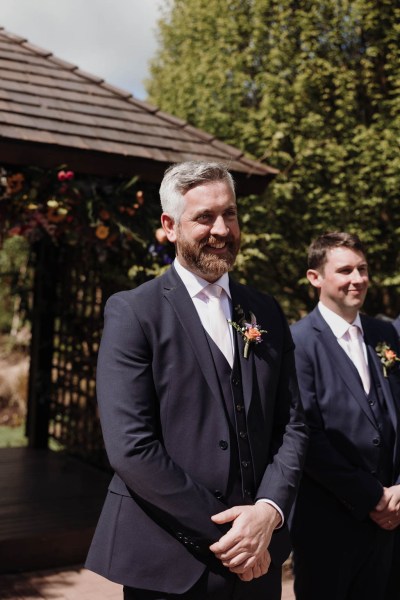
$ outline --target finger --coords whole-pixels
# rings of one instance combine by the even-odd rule
[[[239,541],[235,533],[232,533],[232,529],[228,533],[223,536],[216,542],[210,546],[210,550],[220,558],[222,557],[226,557],[227,553],[230,552],[233,554],[238,551],[239,547]]]
[[[244,573],[238,574],[239,578],[243,581],[247,582],[252,580],[253,578],[253,573],[251,569],[250,569]]]
[[[252,556],[251,554],[244,552],[242,552],[229,558],[220,558],[221,561],[223,565],[228,567],[228,568],[232,567],[236,567],[244,563],[244,562],[249,560]]]
[[[240,512],[238,508],[234,507],[231,508],[226,510],[216,514],[216,515],[211,516],[211,520],[216,523],[219,524],[223,524],[228,523],[236,519],[240,514]]]
[[[232,572],[238,574],[246,572],[248,569],[252,569],[255,565],[256,561],[255,557],[251,557],[247,558],[242,562],[236,565],[233,565],[228,569]]]
[[[381,512],[387,506],[390,499],[389,495],[388,497],[387,489],[385,488],[382,496],[377,504],[375,508],[375,511]]]

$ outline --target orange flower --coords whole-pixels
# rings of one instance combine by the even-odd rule
[[[243,354],[244,358],[248,359],[249,350],[251,344],[258,344],[262,342],[262,334],[268,331],[261,329],[257,323],[255,315],[250,311],[250,318],[248,321],[245,317],[244,311],[240,305],[235,306],[235,312],[238,316],[238,322],[228,320],[228,323],[241,335],[244,342]]]
[[[155,232],[155,237],[157,241],[161,244],[166,244],[168,240],[167,236],[165,232],[162,227],[158,228],[157,228]]]
[[[24,175],[21,173],[18,173],[10,175],[7,178],[7,184],[6,193],[9,194],[15,194],[19,192],[23,188],[24,180]]]
[[[392,350],[390,349],[385,351],[385,355],[386,359],[391,360],[396,359],[396,353]]]
[[[62,209],[58,210],[54,208],[50,207],[47,211],[47,218],[50,223],[60,223],[65,220],[65,219],[67,215],[67,211]]]
[[[254,327],[251,327],[245,331],[244,334],[248,340],[256,340],[260,337],[260,333],[259,329]]]
[[[95,234],[97,238],[102,240],[107,238],[109,234],[109,227],[108,227],[104,225],[98,225],[96,229]]]
[[[388,371],[395,367],[400,361],[395,351],[392,350],[389,345],[384,342],[380,342],[375,349],[380,359],[381,364],[382,362],[384,376],[387,377],[388,375]]]

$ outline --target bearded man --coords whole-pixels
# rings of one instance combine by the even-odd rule
[[[176,247],[176,259],[167,273],[131,291],[118,292],[108,300],[105,312],[105,325],[99,354],[97,382],[99,408],[108,459],[115,472],[85,566],[124,586],[124,600],[280,599],[281,595],[281,565],[290,552],[286,522],[300,477],[307,435],[299,403],[291,335],[281,309],[273,298],[236,283],[228,275],[239,249],[240,235],[233,179],[225,167],[217,163],[184,162],[167,169],[160,190],[163,213],[160,221],[168,239]]]

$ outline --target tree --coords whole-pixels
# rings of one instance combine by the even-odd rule
[[[346,230],[359,233],[368,246],[373,283],[366,307],[369,313],[384,312],[393,316],[400,311],[400,252],[397,240],[400,232],[400,93],[400,6],[390,0],[323,0],[315,1],[231,0],[177,0],[168,3],[159,25],[160,50],[153,60],[148,90],[150,102],[239,147],[256,158],[280,169],[280,173],[262,198],[247,198],[242,201],[244,243],[238,266],[240,278],[274,293],[282,301],[289,316],[296,318],[314,305],[314,298],[304,278],[306,249],[311,240],[325,230]]]

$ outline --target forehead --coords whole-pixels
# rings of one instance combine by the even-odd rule
[[[338,247],[330,249],[327,253],[326,258],[325,267],[338,268],[346,266],[350,266],[352,267],[359,266],[362,264],[367,264],[367,260],[364,254],[360,251],[355,249],[344,247]]]
[[[221,180],[196,186],[187,191],[183,196],[185,200],[185,210],[200,210],[206,208],[210,209],[233,205],[236,205],[235,195],[230,185],[225,181]]]

